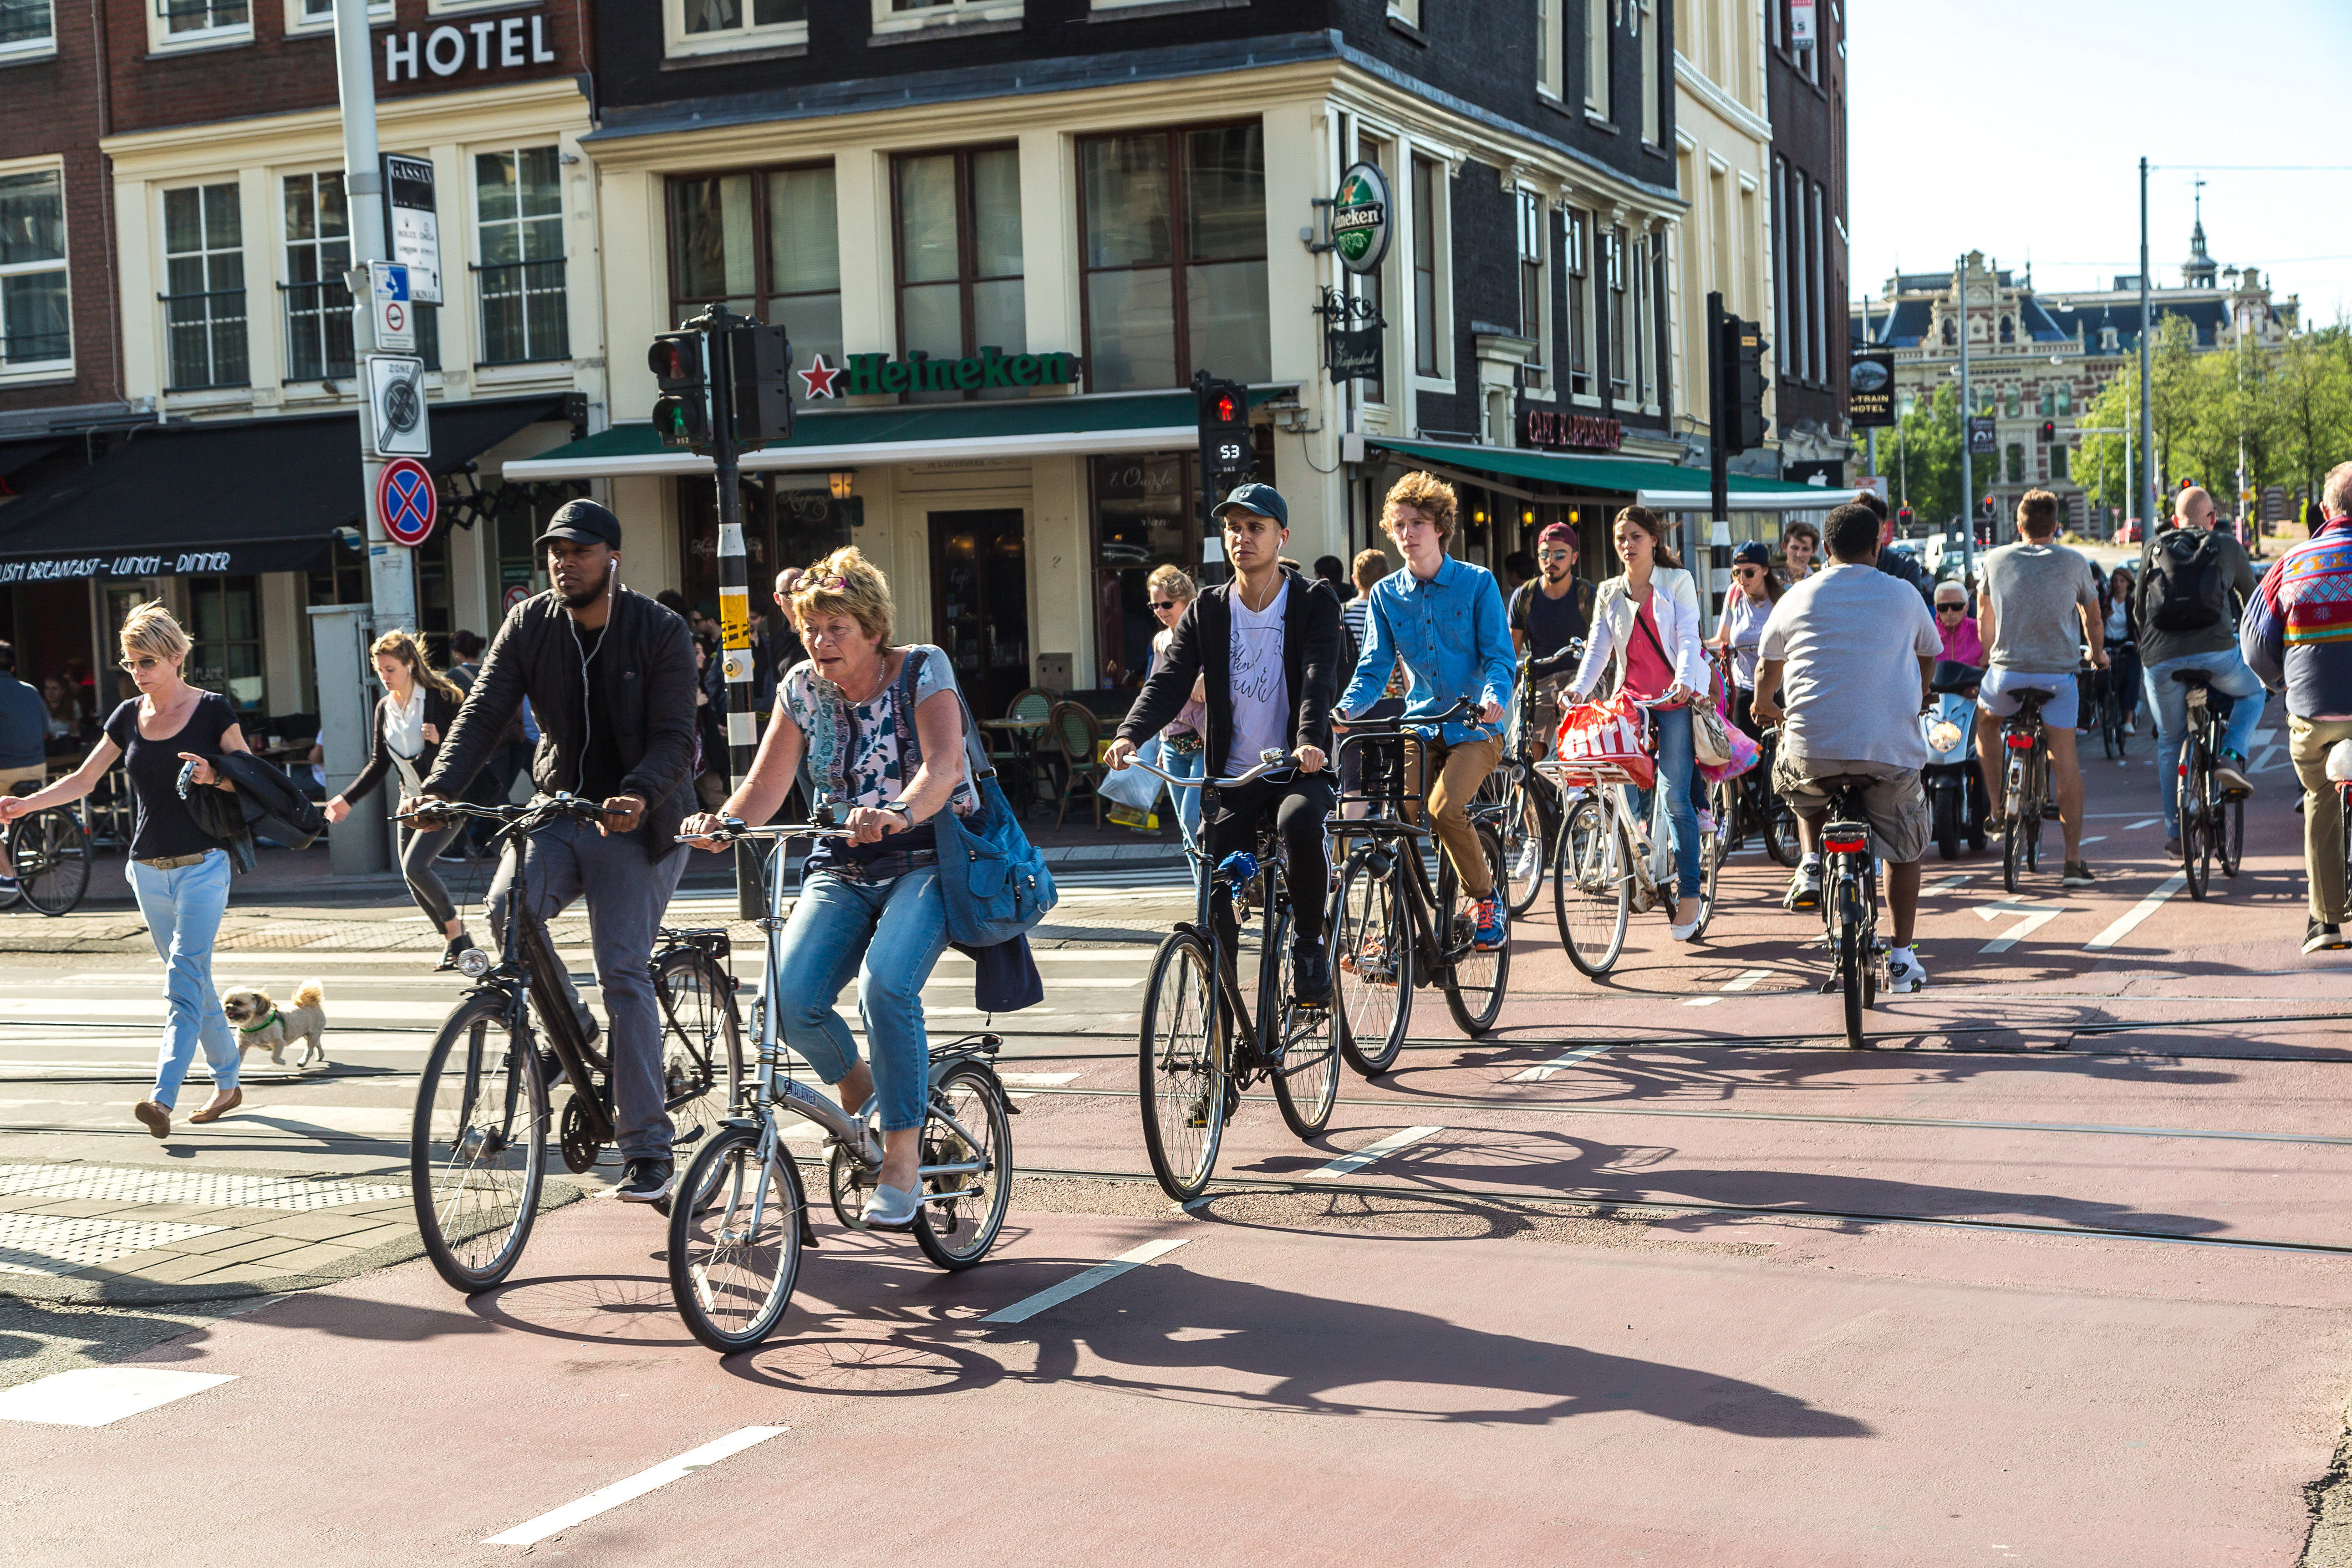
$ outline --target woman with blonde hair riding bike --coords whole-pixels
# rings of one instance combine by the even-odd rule
[[[1626,694],[1651,707],[1656,733],[1656,787],[1667,790],[1667,813],[1674,840],[1678,897],[1671,931],[1676,941],[1690,941],[1699,930],[1702,879],[1698,825],[1693,795],[1694,761],[1691,700],[1704,700],[1710,688],[1708,659],[1701,640],[1698,603],[1693,575],[1682,567],[1666,536],[1663,516],[1639,505],[1623,508],[1613,520],[1613,542],[1626,570],[1601,584],[1582,662],[1571,686],[1575,701],[1587,700],[1606,679],[1606,695]]]
[[[761,826],[777,811],[805,762],[813,790],[845,812],[852,842],[824,837],[809,856],[770,986],[784,1041],[836,1089],[852,1113],[878,1098],[885,1151],[876,1187],[862,1214],[871,1227],[910,1229],[919,1204],[919,1133],[927,1114],[929,1051],[921,990],[948,943],[933,819],[944,809],[969,816],[979,805],[967,778],[964,710],[949,655],[935,646],[891,644],[894,607],[887,581],[855,546],[816,563],[790,594],[785,606],[811,655],[780,680],[774,711],[751,773],[717,814],[688,816],[679,832],[713,851],[723,816]],[[864,1063],[835,1002],[853,972],[872,1064]]]

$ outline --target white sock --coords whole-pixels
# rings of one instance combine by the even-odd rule
[[[1817,852],[1803,855],[1801,863],[1801,868],[1818,868],[1821,863],[1821,855]]]
[[[1890,952],[1890,959],[1897,958],[1907,959],[1916,962],[1916,955],[1910,943],[1893,947]]]

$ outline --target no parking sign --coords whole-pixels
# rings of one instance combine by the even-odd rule
[[[379,516],[390,538],[412,549],[424,543],[431,534],[437,514],[437,489],[427,469],[413,458],[400,458],[387,461],[377,477],[374,498]]]

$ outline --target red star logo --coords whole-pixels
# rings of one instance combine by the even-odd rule
[[[809,397],[835,398],[835,383],[843,373],[841,367],[829,367],[821,353],[812,355],[810,368],[798,373],[805,383]]]

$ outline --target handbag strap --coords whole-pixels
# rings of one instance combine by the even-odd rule
[[[975,719],[958,681],[954,683],[950,670],[950,688],[958,698],[962,721],[961,736],[965,748],[968,776],[976,794],[979,784],[997,776],[977,738]],[[927,664],[929,651],[910,650],[902,676],[910,696],[923,665],[916,663],[917,652]],[[909,732],[914,733],[910,704],[909,716]],[[917,751],[919,763],[919,742],[918,739]]]

